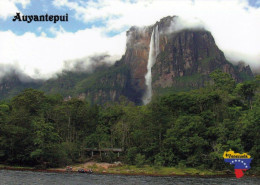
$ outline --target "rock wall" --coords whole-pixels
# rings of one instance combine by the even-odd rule
[[[86,73],[70,72],[62,74],[57,78],[51,79],[45,82],[38,83],[34,82],[29,83],[21,82],[15,77],[6,79],[0,82],[0,99],[13,96],[25,88],[31,87],[40,89],[48,93],[59,93],[66,97],[77,97],[81,99],[86,99],[93,103],[98,103],[102,104],[111,101],[118,101],[121,95],[138,104],[142,104],[142,98],[146,90],[145,78],[150,48],[149,46],[152,32],[155,27],[158,27],[159,33],[159,49],[160,51],[152,68],[152,88],[153,94],[162,94],[170,92],[183,91],[201,87],[209,80],[209,74],[214,70],[219,69],[227,73],[231,74],[234,79],[239,82],[252,79],[253,74],[249,66],[246,66],[242,63],[236,66],[227,61],[223,53],[217,46],[211,33],[205,30],[192,30],[190,29],[180,30],[177,25],[178,17],[174,16],[161,19],[153,25],[141,28],[135,27],[131,27],[127,33],[127,40],[126,51],[120,60],[116,62],[114,66],[109,67],[105,66],[97,70],[90,74]]]
[[[236,67],[226,60],[224,54],[217,46],[211,33],[205,30],[192,30],[190,29],[178,30],[177,26],[175,27],[178,17],[170,17],[170,16],[162,19],[151,26],[143,28],[133,27],[127,32],[127,47],[126,52],[121,61],[129,66],[131,78],[131,84],[141,98],[146,88],[144,76],[147,72],[147,64],[149,52],[149,47],[152,31],[155,26],[158,26],[160,34],[159,42],[160,44],[160,52],[152,69],[152,84],[154,92],[162,92],[166,89],[169,91],[179,91],[192,89],[202,87],[209,78],[209,74],[215,70],[219,69],[226,73],[231,74],[234,79],[239,82],[245,79],[240,74],[242,71],[245,76],[254,77],[249,66],[245,67],[245,66]]]

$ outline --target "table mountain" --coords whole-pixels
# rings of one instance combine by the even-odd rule
[[[148,64],[149,58],[153,57],[153,64],[151,68],[151,84],[152,94],[162,94],[170,92],[184,91],[197,88],[204,86],[206,82],[210,80],[209,74],[217,69],[229,74],[238,82],[252,79],[253,75],[250,67],[240,63],[236,66],[231,63],[226,59],[224,54],[217,46],[211,33],[203,29],[186,29],[178,30],[177,25],[178,17],[174,16],[161,19],[153,25],[145,27],[131,27],[127,32],[127,38],[126,51],[122,58],[112,66],[107,66],[99,67],[91,73],[85,72],[64,72],[57,77],[46,81],[38,83],[38,85],[25,83],[17,85],[13,83],[8,84],[8,80],[3,80],[0,83],[0,92],[1,98],[8,97],[16,93],[9,93],[8,88],[15,92],[21,91],[22,87],[26,88],[30,86],[35,87],[48,93],[60,93],[66,97],[78,97],[89,100],[92,103],[104,103],[110,101],[118,101],[120,96],[124,96],[137,104],[143,104],[144,95],[147,91],[147,79],[146,75],[149,70]],[[156,47],[159,51],[155,54]]]

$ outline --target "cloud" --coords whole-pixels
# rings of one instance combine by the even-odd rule
[[[31,0],[1,0],[0,3],[0,19],[4,19],[5,21],[8,17],[13,16],[16,12],[20,12],[22,11],[18,9],[17,4],[23,5],[22,6],[23,9],[27,7],[28,3],[29,5]]]
[[[4,78],[9,78],[9,76],[16,77],[18,77],[20,81],[25,82],[31,82],[34,80],[28,76],[29,75],[24,74],[22,70],[20,69],[19,65],[14,66],[12,65],[4,64],[0,64],[0,84]]]
[[[204,21],[203,23],[200,19],[194,18],[184,19],[181,17],[175,17],[172,21],[169,27],[162,31],[163,34],[170,34],[174,32],[178,32],[185,29],[201,30],[205,30],[205,26]]]
[[[154,24],[155,22],[168,15],[177,15],[184,19],[182,27],[197,27],[194,25],[189,24],[193,22],[195,17],[198,21],[196,22],[200,25],[202,21],[207,30],[211,31],[217,44],[225,53],[227,57],[233,60],[241,59],[245,61],[253,67],[259,66],[260,60],[260,38],[258,33],[260,30],[260,8],[253,7],[249,6],[248,1],[244,0],[213,0],[209,1],[201,0],[197,0],[193,1],[189,0],[143,0],[133,3],[127,0],[125,1],[118,0],[108,1],[104,0],[90,1],[82,5],[76,2],[72,2],[68,0],[54,0],[54,5],[58,7],[68,7],[75,10],[75,18],[83,22],[91,22],[99,20],[105,20],[107,30],[118,30],[135,25],[136,26],[142,26]]]
[[[100,53],[99,55],[95,55],[86,57],[79,59],[73,60],[69,60],[64,62],[64,69],[67,69],[71,71],[86,72],[93,72],[97,67],[102,66],[109,66],[113,65],[116,60],[122,56],[111,56],[105,53]]]
[[[124,33],[111,37],[106,37],[101,28],[92,28],[83,30],[73,33],[61,31],[62,32],[56,31],[56,38],[51,38],[45,37],[45,33],[41,36],[37,36],[33,33],[29,32],[23,35],[19,36],[10,31],[0,32],[0,52],[1,50],[0,60],[2,64],[16,65],[19,64],[22,71],[34,78],[49,78],[55,73],[60,72],[64,66],[64,61],[73,60],[85,57],[107,53],[112,56],[119,56],[113,59],[119,59],[125,48],[125,35]]]
[[[54,26],[51,26],[49,30],[49,32],[53,34],[53,35],[57,35],[60,34],[65,33],[65,32],[64,28],[60,25],[58,28]]]
[[[102,21],[105,25],[98,27],[93,26],[84,30],[80,30],[74,33],[69,32],[60,26],[53,27],[48,30],[44,27],[36,31],[41,33],[40,37],[30,31],[22,35],[16,35],[11,31],[0,31],[0,62],[6,64],[15,65],[19,64],[22,71],[35,78],[47,78],[67,67],[69,68],[75,65],[64,65],[64,61],[76,61],[81,60],[85,61],[88,67],[89,59],[92,56],[107,54],[117,59],[124,54],[126,41],[125,30],[132,26],[144,26],[151,25],[162,18],[171,15],[177,15],[182,18],[178,28],[187,27],[194,27],[203,25],[207,30],[211,31],[217,44],[229,59],[233,61],[243,60],[255,68],[260,66],[260,39],[259,35],[260,27],[260,8],[249,6],[248,2],[244,0],[213,0],[209,1],[201,0],[143,0],[134,2],[129,0],[89,0],[91,1],[54,0],[53,4],[56,8],[73,10],[75,14],[69,16],[73,17],[83,24],[89,24]],[[18,3],[25,7],[29,4],[30,0],[0,0],[0,18],[6,18],[13,15],[18,9],[16,5]],[[45,35],[50,32],[56,37],[50,38]],[[120,33],[113,36],[108,36],[110,32]]]

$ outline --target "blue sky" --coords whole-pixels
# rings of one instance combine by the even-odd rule
[[[44,15],[47,13],[51,15],[65,15],[67,12],[69,15],[69,22],[59,22],[55,24],[51,22],[33,22],[29,24],[20,23],[18,24],[14,22],[10,21],[12,19],[12,15],[6,19],[0,19],[0,31],[4,31],[11,30],[17,35],[21,35],[27,32],[32,32],[39,36],[41,33],[41,31],[44,31],[48,37],[52,37],[56,36],[50,31],[52,27],[53,28],[59,29],[61,25],[66,31],[70,32],[74,32],[88,28],[95,27],[102,27],[106,26],[106,21],[110,18],[97,18],[96,20],[92,20],[88,22],[81,21],[75,17],[76,10],[65,6],[61,6],[59,7],[55,6],[54,1],[50,0],[31,0],[29,4],[25,8],[19,3],[15,3],[18,9],[25,15]],[[106,32],[108,36],[112,36],[120,32],[125,31],[130,27],[126,26],[119,30],[111,30]],[[260,7],[260,0],[248,0],[248,5],[252,7],[256,7],[256,8]],[[81,0],[69,0],[72,2],[76,2],[86,8],[88,0],[83,1]],[[130,3],[136,3],[137,1],[132,0]],[[97,0],[92,2],[98,2]],[[15,15],[15,12],[12,13]],[[121,1],[124,2],[124,0]]]
[[[162,18],[169,15],[177,15],[181,17],[183,27],[193,27],[202,23],[205,28],[212,32],[218,46],[224,51],[227,58],[233,61],[243,60],[255,68],[259,68],[260,56],[260,40],[259,36],[260,26],[260,0],[169,0],[0,0],[0,68],[4,66],[14,66],[31,76],[35,78],[47,78],[56,73],[61,71],[65,67],[64,62],[68,61],[73,65],[73,61],[84,60],[87,68],[90,63],[89,58],[94,55],[107,54],[111,56],[107,61],[112,63],[121,57],[125,50],[126,39],[126,32],[132,25],[141,26],[151,25]],[[35,22],[30,23],[20,22],[13,22],[12,20],[17,11],[25,15],[44,15],[47,13],[50,15],[65,15],[67,12],[69,16],[69,22]]]
[[[258,0],[248,0],[250,6],[255,7],[260,7],[260,1]]]
[[[102,21],[97,21],[89,23],[84,23],[81,21],[76,19],[74,15],[75,15],[75,11],[68,8],[61,7],[57,7],[53,5],[53,1],[49,0],[31,0],[30,4],[28,4],[24,9],[21,4],[17,3],[16,5],[21,12],[25,15],[44,15],[47,13],[50,15],[65,15],[67,12],[69,16],[69,22],[59,22],[55,24],[52,22],[32,22],[29,24],[20,23],[9,21],[14,17],[8,17],[8,19],[0,19],[0,30],[3,31],[12,30],[15,34],[20,35],[21,35],[27,32],[33,32],[37,35],[39,36],[43,30],[47,35],[48,37],[52,37],[56,36],[49,30],[53,27],[57,28],[58,30],[61,25],[66,31],[73,32],[74,32],[95,26],[104,26],[105,23]],[[14,14],[15,16],[15,12],[13,12]]]
[[[47,13],[50,15],[66,15],[67,12],[69,16],[69,22],[58,22],[54,24],[53,22],[31,22],[30,24],[18,23],[11,21],[16,12],[13,12],[13,15],[8,17],[7,19],[0,19],[0,31],[4,31],[11,30],[17,35],[21,35],[27,32],[32,32],[39,36],[40,36],[42,32],[46,33],[46,36],[51,37],[55,37],[55,34],[51,30],[55,29],[59,30],[61,26],[65,30],[69,32],[75,32],[79,30],[83,30],[87,28],[98,27],[106,27],[106,21],[112,17],[104,18],[99,18],[86,22],[76,18],[75,14],[78,13],[74,9],[64,6],[59,7],[55,5],[54,1],[50,0],[30,0],[30,3],[24,7],[19,3],[15,3],[18,9],[25,15],[44,15]],[[109,30],[104,33],[108,36],[113,36],[119,33],[127,30],[130,26],[125,26],[118,30]],[[84,3],[91,2],[98,2],[96,1],[91,1],[87,0],[83,1],[79,0],[75,0],[73,1],[71,0],[67,2],[75,2],[84,7],[88,6]],[[136,1],[130,1],[130,3],[134,3]],[[114,16],[115,19],[118,16]]]

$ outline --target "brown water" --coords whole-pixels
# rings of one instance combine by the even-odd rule
[[[188,184],[197,185],[205,184],[212,185],[226,184],[231,185],[237,185],[241,184],[246,185],[260,185],[260,178],[252,177],[244,177],[240,179],[232,178],[209,178],[187,177],[161,177],[139,176],[111,175],[84,174],[72,173],[48,173],[42,172],[20,171],[16,171],[0,170],[0,185],[83,185],[87,184],[94,185],[144,185],[148,184],[151,185],[169,185],[173,184],[182,185],[190,185]]]

